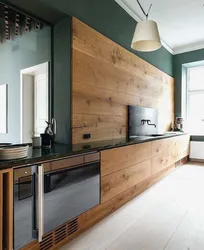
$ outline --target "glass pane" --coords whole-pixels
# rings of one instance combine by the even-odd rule
[[[188,116],[188,129],[190,134],[204,134],[204,94],[190,94],[189,97]]]
[[[204,69],[203,67],[201,68],[195,68],[189,69],[189,89],[191,90],[195,90],[204,89]]]
[[[45,187],[44,189],[45,193],[44,198],[44,232],[46,233],[52,230],[58,226],[63,224],[73,218],[99,204],[100,202],[100,176],[99,178],[100,167],[98,163],[94,163],[86,166],[70,169],[62,171],[45,175],[44,182]]]

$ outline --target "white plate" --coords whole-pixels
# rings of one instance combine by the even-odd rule
[[[23,158],[27,157],[28,150],[28,146],[21,146],[23,147],[18,147],[4,148],[0,148],[0,160],[11,160]]]

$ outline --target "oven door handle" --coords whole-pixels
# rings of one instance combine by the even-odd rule
[[[38,168],[38,241],[41,243],[44,232],[44,167],[43,165],[39,165]]]

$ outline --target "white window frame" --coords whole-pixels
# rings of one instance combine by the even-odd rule
[[[199,66],[195,67],[191,67],[187,68],[186,85],[186,115],[187,127],[189,123],[189,101],[190,103],[189,99],[190,95],[201,94],[203,94],[204,96],[204,88],[199,90],[190,90],[190,70],[194,69],[196,69],[194,68],[199,69],[199,68],[204,70],[204,66]],[[194,133],[190,135],[200,136],[204,136],[204,133],[202,134],[201,134]],[[203,123],[204,121],[204,116],[202,119]],[[203,125],[204,127],[204,122]]]

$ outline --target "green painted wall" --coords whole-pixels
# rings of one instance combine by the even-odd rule
[[[53,0],[41,0],[62,12],[70,16],[74,16],[76,17],[104,35],[117,43],[145,60],[166,73],[172,76],[173,74],[173,56],[163,47],[159,50],[155,52],[147,53],[139,53],[131,50],[130,46],[132,38],[136,25],[136,21],[131,17],[113,0]]]
[[[61,143],[70,144],[71,142],[71,18],[67,17],[54,26],[53,31],[53,44],[54,52],[53,56],[54,70],[54,81],[53,85],[54,91],[53,95],[54,97],[53,104],[53,108],[54,116],[57,121],[57,130],[56,141]]]

